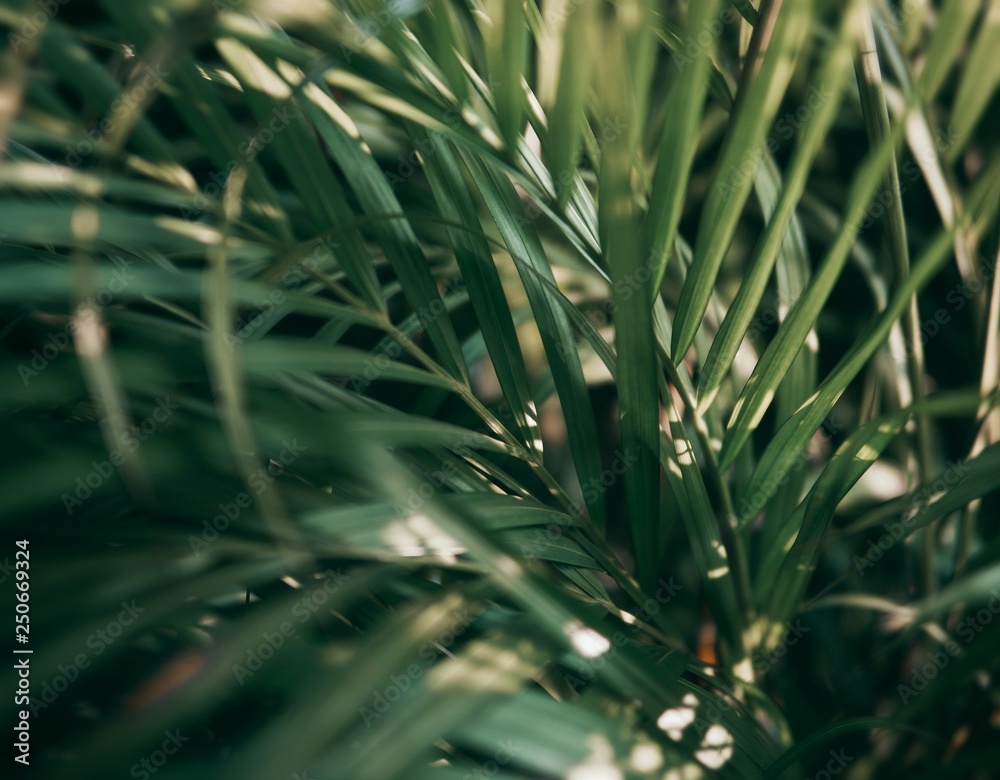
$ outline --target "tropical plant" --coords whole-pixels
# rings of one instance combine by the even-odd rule
[[[15,753],[41,777],[234,778],[565,778],[569,780],[820,777],[994,778],[1000,762],[998,495],[1000,484],[1000,279],[995,273],[1000,166],[996,134],[1000,4],[995,0],[680,2],[548,0],[144,0],[3,0],[8,46],[0,89],[3,350],[4,574],[31,673],[15,704]]]

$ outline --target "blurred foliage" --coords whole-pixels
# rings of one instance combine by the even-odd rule
[[[0,83],[0,394],[5,608],[14,611],[16,540],[29,541],[31,682],[30,776],[385,780],[429,778],[990,778],[1000,763],[999,621],[1000,337],[998,104],[1000,4],[995,0],[685,2],[457,0],[79,0],[3,0],[0,15],[7,41]]]

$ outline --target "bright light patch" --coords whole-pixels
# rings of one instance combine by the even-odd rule
[[[688,706],[683,706],[666,709],[659,717],[656,725],[672,739],[676,741],[681,740],[684,728],[693,722],[695,718],[695,712],[693,708]]]
[[[426,515],[419,514],[410,516],[387,527],[383,533],[383,540],[388,544],[400,555],[406,557],[432,556],[444,562],[453,563],[457,560],[457,556],[465,553],[466,549],[444,532]]]
[[[565,780],[623,780],[623,774],[614,764],[614,748],[603,735],[592,735],[586,740],[590,753],[584,761],[570,768],[565,776]]]
[[[74,238],[79,242],[89,242],[96,238],[99,232],[100,224],[100,218],[98,210],[92,206],[86,205],[75,208],[72,213],[71,220],[71,230]]]
[[[637,744],[633,749],[629,758],[630,766],[637,771],[642,772],[649,772],[657,769],[663,764],[663,756],[659,747],[651,742]]]
[[[868,444],[864,444],[858,452],[858,458],[865,461],[875,461],[879,456],[879,452]]]
[[[759,424],[775,396],[775,392],[773,389],[769,389],[763,394],[762,402],[758,408],[758,410],[752,417],[750,425],[753,429]]]
[[[697,759],[704,765],[710,768],[717,769],[724,765],[733,755],[732,740],[728,730],[719,724],[714,724],[706,731],[701,744],[701,748],[695,754]]]
[[[94,357],[99,355],[103,352],[107,339],[106,331],[100,322],[96,312],[91,306],[82,306],[77,312],[74,318],[73,332],[76,349],[79,355]]]
[[[734,671],[738,678],[749,682],[753,681],[754,677],[753,668],[750,659],[744,658],[735,666]]]
[[[704,780],[705,776],[704,770],[697,764],[689,762],[678,768],[674,768],[667,771],[662,775],[662,780]]]
[[[580,655],[586,658],[593,658],[602,655],[610,649],[610,641],[598,632],[574,622],[566,625],[565,630],[573,646]]]
[[[520,564],[514,559],[508,556],[501,555],[496,559],[495,564],[500,572],[510,577],[521,577],[522,571]]]
[[[690,446],[686,442],[680,441],[676,441],[675,444],[677,451],[678,461],[684,465],[690,465],[694,464],[693,452]]]
[[[623,775],[617,767],[609,764],[588,764],[586,765],[581,765],[571,768],[566,776],[566,780],[623,780]]]

